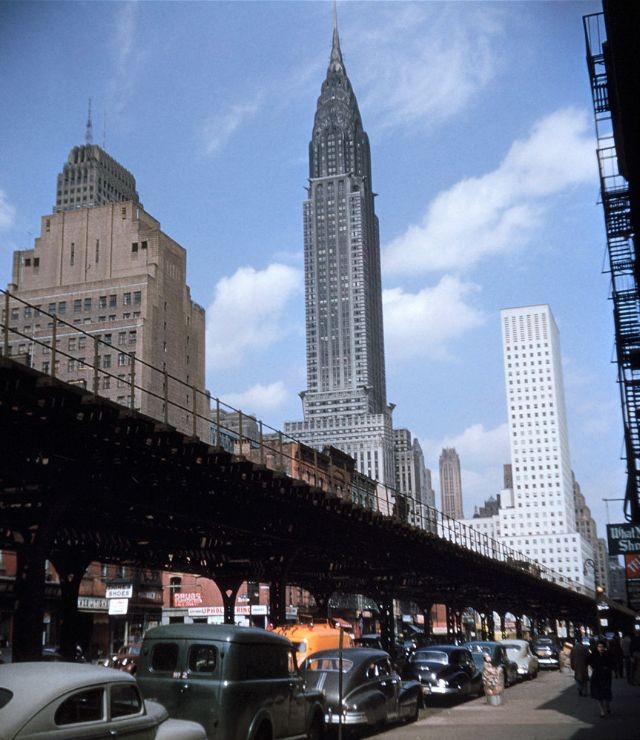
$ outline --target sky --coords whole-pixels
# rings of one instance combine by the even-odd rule
[[[602,10],[599,2],[403,2],[339,0],[337,11],[343,57],[371,143],[376,210],[380,221],[388,399],[395,404],[394,426],[408,428],[421,442],[440,508],[438,460],[442,447],[455,447],[460,455],[465,516],[502,488],[502,465],[510,461],[499,311],[507,307],[549,303],[560,329],[572,464],[603,537],[606,523],[623,521],[621,500],[625,487],[621,414],[614,359],[614,335],[602,209],[599,202],[595,136],[581,16]],[[88,101],[92,99],[94,140],[134,174],[143,206],[187,252],[187,277],[193,299],[207,310],[207,385],[212,394],[277,428],[303,417],[298,393],[306,387],[304,319],[302,206],[308,174],[308,149],[316,103],[329,61],[333,18],[332,4],[326,1],[200,2],[5,2],[0,12],[0,281],[10,283],[13,250],[32,248],[42,218],[54,209],[56,178],[73,146],[84,143]]]

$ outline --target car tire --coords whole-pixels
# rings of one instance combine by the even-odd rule
[[[313,718],[309,727],[307,734],[307,740],[322,740],[325,731],[323,718],[317,713]]]

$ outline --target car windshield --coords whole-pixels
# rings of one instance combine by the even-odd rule
[[[522,646],[515,644],[505,643],[507,644],[503,644],[503,647],[508,651],[514,651],[519,652],[522,648]]]
[[[448,663],[448,658],[447,653],[439,651],[425,650],[417,650],[412,657],[412,662],[429,662],[445,664]]]
[[[477,643],[475,644],[470,644],[464,645],[471,651],[477,653],[488,653],[493,647],[487,644]]]
[[[310,671],[339,672],[340,668],[339,667],[340,662],[338,657],[312,658],[307,659],[303,666],[305,670]],[[346,659],[342,659],[342,673],[348,673],[353,666],[353,661]]]

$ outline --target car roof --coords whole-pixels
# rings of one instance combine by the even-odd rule
[[[137,683],[132,676],[124,672],[98,665],[68,662],[59,662],[36,661],[5,664],[0,665],[0,689],[7,689],[14,695],[0,712],[0,735],[9,732],[11,728],[18,727],[35,713],[34,701],[37,701],[37,709],[43,707],[64,693],[81,687],[111,683]]]
[[[463,649],[468,652],[468,649],[463,646],[446,644],[437,644],[435,645],[427,645],[418,647],[415,652],[438,651],[447,652],[451,652],[455,650]]]
[[[197,623],[189,624],[178,623],[174,624],[158,626],[147,631],[143,641],[164,639],[209,640],[224,642],[251,644],[270,642],[268,643],[278,643],[291,646],[290,640],[280,634],[262,629],[222,624],[207,624]]]

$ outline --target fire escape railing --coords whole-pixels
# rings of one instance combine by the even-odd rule
[[[613,303],[617,367],[624,428],[624,445],[627,468],[627,483],[625,497],[625,516],[636,522],[640,516],[639,493],[640,433],[640,294],[637,277],[638,273],[632,224],[629,184],[620,171],[615,144],[606,59],[606,31],[603,12],[583,17],[587,56],[596,129],[601,198],[604,214],[609,260],[608,272],[611,276],[611,299]]]

